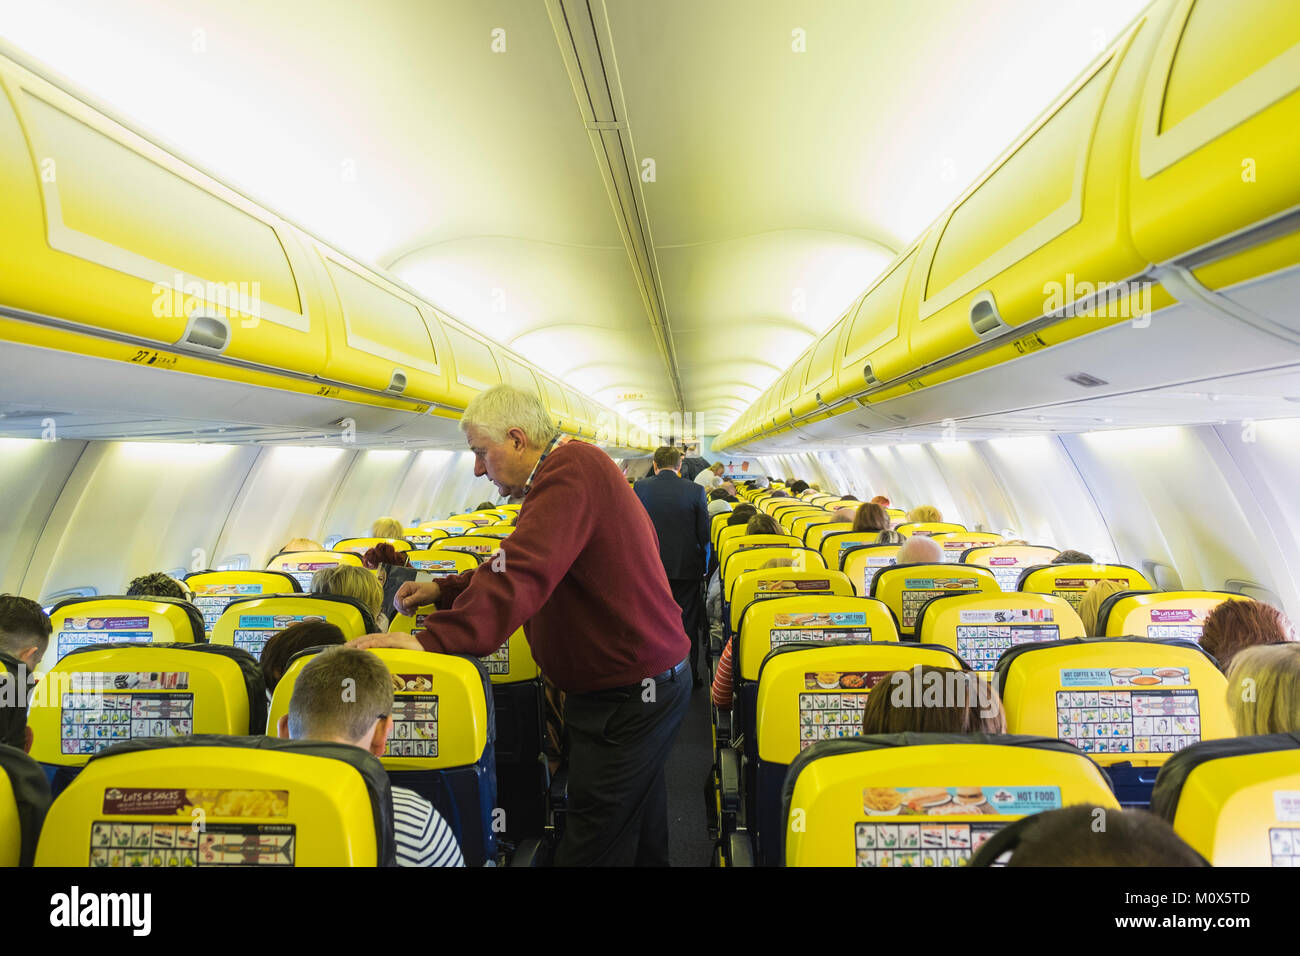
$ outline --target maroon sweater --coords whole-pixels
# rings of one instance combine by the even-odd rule
[[[554,449],[538,468],[512,534],[502,542],[502,554],[475,569],[440,580],[439,613],[426,618],[426,628],[415,636],[429,651],[486,655],[503,644],[522,624],[540,670],[563,692],[584,693],[633,684],[673,667],[689,654],[690,644],[661,563],[655,527],[619,469],[604,452],[583,442],[570,442]]]

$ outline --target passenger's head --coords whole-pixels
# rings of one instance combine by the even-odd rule
[[[789,488],[790,494],[797,496],[808,490],[809,486],[807,482],[802,480],[797,480],[790,484]]]
[[[1028,540],[1017,538],[1005,539],[999,544],[1007,546],[1028,546],[1029,544]]]
[[[1006,865],[1040,867],[1199,867],[1207,865],[1206,861],[1178,836],[1169,824],[1150,813],[1140,810],[1123,810],[1081,804],[1035,814],[1023,823],[1015,824],[1020,836]]]
[[[653,454],[654,469],[656,473],[664,470],[679,471],[683,455],[679,449],[671,446],[660,446]]]
[[[777,557],[769,559],[760,566],[760,570],[774,569],[779,568],[793,568],[795,564],[794,559],[787,557]]]
[[[734,482],[726,479],[719,487],[727,492],[730,497],[734,500],[737,495],[737,488]]]
[[[291,659],[300,652],[312,647],[346,644],[346,639],[341,629],[335,625],[322,620],[299,621],[274,634],[264,645],[259,661],[267,691],[272,691],[288,669]]]
[[[349,744],[368,750],[376,756],[382,755],[393,722],[394,686],[392,675],[379,657],[368,651],[347,647],[336,647],[323,651],[304,666],[295,681],[287,715],[280,718],[279,733],[290,738],[330,741]]]
[[[51,621],[37,602],[16,595],[4,594],[0,596],[0,652],[27,666],[29,670],[34,669],[46,652],[52,631]]]
[[[943,550],[939,543],[928,536],[922,535],[914,535],[907,538],[900,548],[896,556],[896,564],[943,563]]]
[[[1080,551],[1067,549],[1059,553],[1051,562],[1053,564],[1090,564],[1094,563],[1091,555]]]
[[[303,537],[297,537],[289,541],[281,548],[281,552],[308,551],[318,551],[325,550],[322,544],[316,540]]]
[[[726,467],[720,462],[716,462],[710,466],[710,470],[717,476],[721,476]]]
[[[748,521],[746,525],[746,535],[765,534],[773,534],[777,535],[784,534],[784,530],[773,516],[765,514],[755,514]]]
[[[858,508],[852,507],[838,507],[833,511],[834,521],[852,523],[855,521]]]
[[[497,487],[502,497],[511,498],[524,494],[526,484],[541,455],[558,433],[552,417],[536,395],[502,383],[471,398],[459,424],[475,456],[475,476],[487,476]]]
[[[707,509],[710,516],[714,516],[723,513],[729,513],[731,510],[731,505],[724,497],[712,499],[708,504]]]
[[[311,584],[311,593],[346,597],[356,599],[371,611],[372,617],[378,618],[383,601],[383,591],[374,574],[363,568],[343,564],[318,570],[313,576]]]
[[[1106,580],[1100,580],[1093,583],[1081,599],[1078,609],[1079,615],[1083,623],[1085,636],[1101,636],[1099,632],[1099,614],[1101,606],[1105,600],[1114,594],[1127,589],[1127,585],[1121,582]]]
[[[884,508],[888,508],[890,505],[890,499],[882,495],[874,496],[869,503],[878,505]]]
[[[1226,671],[1236,654],[1249,647],[1295,640],[1294,631],[1288,618],[1280,611],[1270,605],[1255,601],[1225,600],[1211,610],[1205,618],[1200,645],[1217,660],[1221,669]]]
[[[882,677],[869,694],[864,711],[863,733],[868,735],[909,732],[926,733],[1006,733],[1006,718],[1002,704],[991,682],[983,680],[974,672],[918,664],[909,670],[893,672]]]
[[[855,502],[860,501],[854,495],[846,494],[842,496],[841,500],[847,501],[851,501]]]
[[[889,529],[891,523],[888,514],[881,505],[872,503],[865,503],[858,509],[853,521],[853,532],[881,532]]]
[[[1300,643],[1289,641],[1281,644],[1247,647],[1236,653],[1227,672],[1227,700],[1237,734],[1241,736],[1264,734],[1300,732]]]
[[[369,570],[375,570],[380,569],[382,565],[403,566],[409,566],[409,561],[406,552],[399,551],[391,544],[382,542],[367,550],[362,556],[363,567]]]
[[[885,545],[901,545],[905,543],[907,538],[896,530],[888,529],[880,532],[876,539],[876,544]]]
[[[938,508],[932,505],[919,505],[906,514],[906,521],[910,523],[925,523],[942,522],[942,515]]]
[[[396,517],[386,516],[375,520],[371,529],[371,537],[382,538],[403,538],[404,525]]]
[[[743,525],[747,525],[749,520],[755,516],[756,511],[752,509],[745,511],[741,510],[745,507],[744,505],[734,508],[727,522],[728,526]]]
[[[710,501],[715,501],[719,500],[726,501],[732,497],[722,486],[709,491],[707,496]]]
[[[188,589],[180,582],[166,574],[161,572],[157,572],[140,576],[132,580],[128,585],[125,594],[130,597],[159,597],[188,600],[190,596]]]
[[[481,511],[492,510],[494,507],[492,503],[487,501],[482,501],[476,506],[475,511]]]

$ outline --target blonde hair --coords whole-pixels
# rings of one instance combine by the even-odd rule
[[[1280,733],[1295,733],[1300,730],[1300,643],[1289,642],[1284,644],[1253,646],[1240,651],[1233,658],[1227,674],[1227,703],[1234,726],[1239,736]]]
[[[1127,589],[1127,585],[1119,582],[1108,580],[1097,580],[1086,592],[1080,602],[1078,612],[1084,626],[1084,632],[1086,636],[1101,636],[1098,630],[1099,626],[1099,614],[1102,603],[1113,594]]]
[[[382,538],[403,538],[404,526],[396,517],[384,516],[375,520],[371,529],[371,537]]]
[[[906,517],[906,521],[910,523],[923,523],[942,522],[942,516],[940,511],[934,505],[919,505],[911,510]]]
[[[311,539],[300,537],[291,540],[281,548],[281,552],[304,551],[318,551],[325,550],[321,543]]]
[[[375,575],[366,569],[352,565],[339,565],[318,570],[312,578],[311,593],[348,597],[358,600],[370,610],[378,626],[381,619],[380,610],[383,603],[383,591]]]

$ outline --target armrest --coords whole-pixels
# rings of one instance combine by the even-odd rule
[[[568,766],[565,764],[560,766],[552,776],[548,790],[548,798],[552,809],[564,809],[567,805],[567,794]]]
[[[728,708],[721,708],[713,707],[714,721],[718,748],[729,748],[732,730],[732,711]]]
[[[738,812],[741,804],[741,755],[729,746],[719,751],[719,772],[721,803],[723,814],[734,814]]]
[[[737,831],[729,835],[728,843],[729,864],[733,867],[747,867],[752,868],[754,864],[753,846],[747,832]]]

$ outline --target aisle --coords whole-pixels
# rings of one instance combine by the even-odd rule
[[[673,866],[709,866],[712,844],[708,837],[704,797],[704,782],[712,763],[712,740],[708,686],[693,690],[690,706],[666,766],[670,844],[670,861]]]

